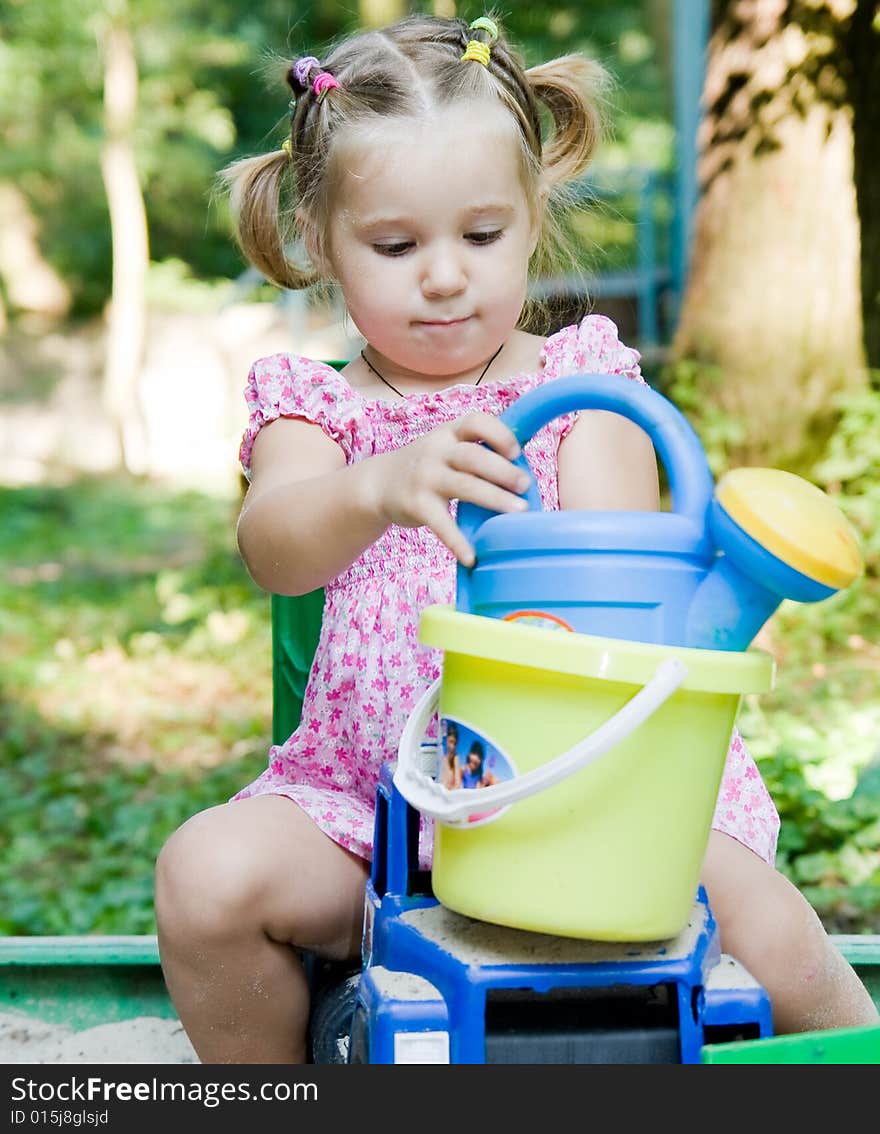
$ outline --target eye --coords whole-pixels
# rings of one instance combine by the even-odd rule
[[[498,229],[494,230],[481,230],[467,233],[466,238],[469,242],[478,246],[491,244],[498,241],[504,234],[504,229]]]
[[[374,244],[373,247],[374,251],[383,256],[394,257],[402,256],[413,247],[413,243],[404,241],[390,243]]]

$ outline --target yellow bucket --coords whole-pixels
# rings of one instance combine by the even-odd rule
[[[476,919],[522,929],[595,940],[636,941],[668,938],[682,931],[692,910],[731,734],[742,695],[772,689],[775,663],[762,651],[731,652],[671,647],[568,633],[459,613],[450,607],[430,607],[422,614],[420,640],[445,651],[440,687],[413,716],[402,739],[395,784],[409,802],[436,819],[432,885],[442,905]],[[415,750],[439,698],[440,719],[482,750],[496,785],[448,788],[418,768]]]

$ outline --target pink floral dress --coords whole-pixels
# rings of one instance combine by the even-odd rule
[[[346,570],[326,584],[322,631],[305,693],[301,724],[286,742],[271,748],[267,770],[233,798],[241,799],[272,792],[294,800],[332,840],[367,860],[371,859],[376,783],[381,764],[396,758],[397,744],[408,716],[426,687],[440,674],[441,652],[417,642],[420,611],[427,605],[454,601],[455,562],[452,555],[429,529],[392,526]],[[343,449],[348,465],[401,447],[439,425],[476,410],[499,415],[523,393],[558,377],[579,372],[610,373],[641,381],[638,353],[620,343],[614,323],[596,314],[547,338],[539,372],[411,395],[400,401],[362,396],[327,364],[284,354],[263,358],[252,367],[246,392],[250,415],[239,456],[248,475],[254,438],[264,425],[284,415],[315,423]],[[734,837],[772,865],[780,819],[755,764],[738,733],[734,731],[712,826]],[[569,414],[542,428],[524,448],[546,509],[558,509],[556,458],[559,443],[575,421]]]

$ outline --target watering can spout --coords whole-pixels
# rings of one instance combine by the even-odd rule
[[[851,584],[864,568],[857,539],[841,510],[826,494],[805,479],[777,469],[742,468],[729,473],[719,482],[708,516],[709,531],[719,554],[694,593],[687,618],[686,645],[721,650],[745,650],[784,598],[800,602],[819,602]]]
[[[773,592],[739,569],[730,558],[722,554],[717,557],[713,565],[695,591],[688,613],[685,631],[685,645],[697,648],[720,650],[745,650],[778,606],[783,596]]]

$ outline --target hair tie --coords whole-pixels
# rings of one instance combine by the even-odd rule
[[[490,60],[490,45],[477,40],[471,40],[468,43],[464,53],[461,57],[461,61],[475,61],[480,63],[487,68]]]
[[[489,17],[482,16],[477,18],[470,23],[469,30],[484,30],[490,37],[490,45],[498,40],[499,30],[497,24]]]
[[[293,65],[288,75],[289,78],[291,71],[298,86],[304,89],[308,87],[308,78],[310,71],[314,68],[320,69],[320,62],[315,56],[304,56],[297,60]]]
[[[286,153],[288,159],[292,159],[292,143],[290,137],[287,137],[281,144],[280,149]]]
[[[319,102],[321,101],[324,94],[330,89],[339,88],[340,85],[337,79],[330,73],[326,71],[322,71],[313,81],[312,88]]]
[[[491,55],[491,45],[497,41],[499,34],[499,30],[495,21],[488,17],[483,16],[475,19],[469,25],[469,31],[484,31],[490,39],[488,43],[475,39],[469,40],[460,61],[475,61],[481,63],[484,67],[488,67]]]

